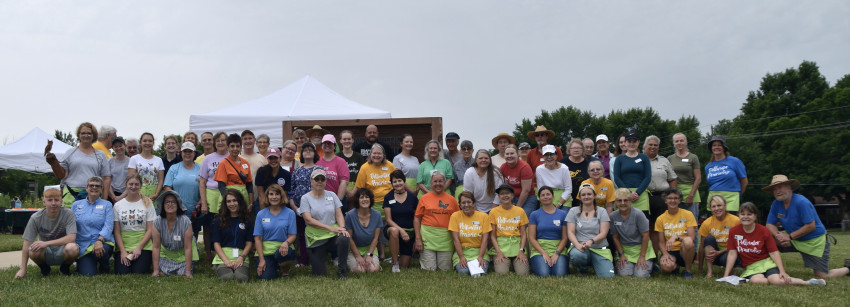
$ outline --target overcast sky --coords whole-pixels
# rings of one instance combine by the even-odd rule
[[[7,144],[36,126],[50,133],[55,129],[70,131],[83,121],[116,126],[120,135],[137,137],[145,130],[157,136],[188,131],[190,114],[204,113],[265,96],[308,74],[347,98],[391,113],[395,117],[443,117],[444,131],[457,131],[462,138],[487,147],[495,133],[513,131],[515,123],[567,104],[602,115],[616,109],[653,106],[667,120],[695,114],[704,133],[719,120],[736,116],[749,91],[757,89],[762,76],[798,66],[803,60],[815,61],[831,84],[850,71],[850,1],[369,1],[4,1],[0,1],[0,102],[5,107],[0,141]]]

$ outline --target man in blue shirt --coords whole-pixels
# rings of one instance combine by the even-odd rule
[[[813,269],[816,278],[831,278],[850,275],[850,268],[847,267],[849,261],[845,260],[845,267],[829,270],[829,258],[830,244],[826,237],[826,231],[816,212],[812,203],[802,195],[793,193],[793,190],[799,187],[799,180],[791,179],[784,175],[774,175],[770,185],[764,188],[763,191],[773,193],[776,200],[772,203],[767,219],[766,226],[774,237],[778,248],[782,252],[799,252],[804,260],[805,267]],[[781,231],[777,228],[777,224],[784,226],[785,232]]]

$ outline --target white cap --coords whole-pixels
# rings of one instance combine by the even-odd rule
[[[191,142],[185,142],[182,144],[181,151],[188,150],[190,150],[195,151],[196,149],[195,145]]]
[[[606,142],[609,142],[607,135],[603,134],[601,134],[596,137],[596,142],[600,142],[598,141],[602,140]]]
[[[546,145],[542,147],[542,152],[544,155],[548,153],[554,154],[556,153],[556,149],[555,148],[553,145]]]

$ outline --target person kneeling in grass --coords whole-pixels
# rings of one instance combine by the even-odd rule
[[[459,194],[461,211],[453,212],[450,218],[448,229],[451,232],[455,253],[452,258],[453,264],[459,274],[467,275],[471,274],[468,261],[471,259],[477,259],[479,266],[486,275],[489,266],[489,262],[485,258],[487,244],[491,229],[491,225],[487,214],[476,210],[473,192],[468,191],[464,191]]]
[[[374,253],[377,247],[382,223],[381,214],[376,210],[372,208],[374,201],[374,196],[370,190],[365,188],[360,188],[355,193],[353,201],[356,206],[346,213],[345,218],[346,229],[352,240],[349,240],[350,250],[348,257],[348,266],[353,273],[378,272],[381,268],[379,262],[378,256]]]
[[[28,260],[32,259],[40,268],[43,276],[50,275],[52,265],[60,265],[60,272],[66,275],[70,273],[70,266],[76,259],[79,254],[79,248],[75,242],[77,229],[75,217],[71,209],[62,207],[61,192],[57,189],[49,189],[44,191],[43,198],[44,209],[32,215],[29,220],[23,234],[22,258],[20,268],[14,278],[22,278],[26,276],[26,272]],[[35,242],[37,236],[39,240]]]
[[[698,249],[699,272],[702,273],[704,266],[704,262],[708,262],[707,278],[712,278],[713,274],[713,269],[712,265],[725,266],[728,255],[726,249],[729,236],[729,230],[734,227],[740,224],[739,217],[728,213],[726,209],[726,199],[720,195],[713,195],[709,201],[709,208],[713,215],[703,222],[699,229],[699,235],[703,238]],[[737,266],[741,266],[740,259],[736,263]]]
[[[529,272],[529,262],[527,257],[525,248],[527,241],[527,231],[528,219],[523,208],[513,205],[512,201],[515,196],[513,188],[507,184],[502,184],[496,190],[501,204],[490,211],[489,216],[493,231],[491,238],[492,249],[495,253],[493,257],[494,269],[497,274],[508,274],[512,265],[517,275],[527,275]],[[509,151],[516,151],[513,148]]]
[[[679,266],[684,266],[686,271],[681,274],[686,278],[692,278],[691,270],[694,258],[695,248],[694,244],[697,223],[693,215],[690,211],[678,209],[682,198],[682,192],[676,188],[671,188],[665,192],[663,196],[668,207],[667,211],[657,218],[655,225],[655,229],[658,234],[657,239],[659,243],[662,256],[659,262],[662,270],[669,273],[677,271]]]
[[[753,203],[748,202],[741,205],[739,211],[741,224],[729,230],[729,240],[727,245],[728,253],[724,277],[729,276],[733,269],[736,259],[740,256],[744,272],[740,275],[755,284],[788,285],[813,285],[826,286],[826,281],[822,279],[811,279],[807,281],[791,277],[785,271],[778,248],[768,228],[756,223],[758,211]]]
[[[179,275],[184,275],[189,278],[193,278],[193,265],[198,260],[197,249],[194,239],[191,222],[185,213],[187,211],[178,193],[171,189],[160,194],[156,201],[159,215],[153,222],[152,235],[152,253],[153,271],[152,276]]]

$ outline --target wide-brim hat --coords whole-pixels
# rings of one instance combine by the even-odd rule
[[[720,141],[726,152],[727,150],[728,152],[728,147],[726,144],[725,137],[718,135],[716,135],[711,138],[711,139],[707,144],[707,146],[710,153],[712,148],[712,143],[716,141]]]
[[[791,186],[792,190],[797,189],[800,185],[799,181],[795,179],[789,179],[786,175],[778,174],[774,175],[769,186],[763,188],[762,190],[766,192],[772,192],[774,188],[782,184],[789,183]]]
[[[182,199],[176,191],[172,190],[168,190],[161,193],[156,199],[157,208],[157,213],[161,216],[164,209],[164,204],[165,198],[169,195],[173,195],[177,202],[177,214],[178,216],[185,213],[187,210],[183,203]]]
[[[502,132],[504,133],[499,133],[497,136],[492,139],[492,146],[493,144],[494,148],[498,148],[497,144],[499,139],[504,138],[508,139],[510,144],[515,144],[516,140],[515,138],[507,133],[506,133]]]
[[[330,134],[330,131],[327,130],[322,128],[320,125],[315,125],[311,128],[306,130],[305,132],[308,137],[309,137],[315,132],[321,132],[321,136],[322,135]]]
[[[555,136],[555,132],[551,130],[549,130],[543,125],[538,125],[535,130],[527,133],[527,135],[531,140],[535,139],[535,134],[539,132],[544,132],[548,134],[547,140],[551,140]]]

